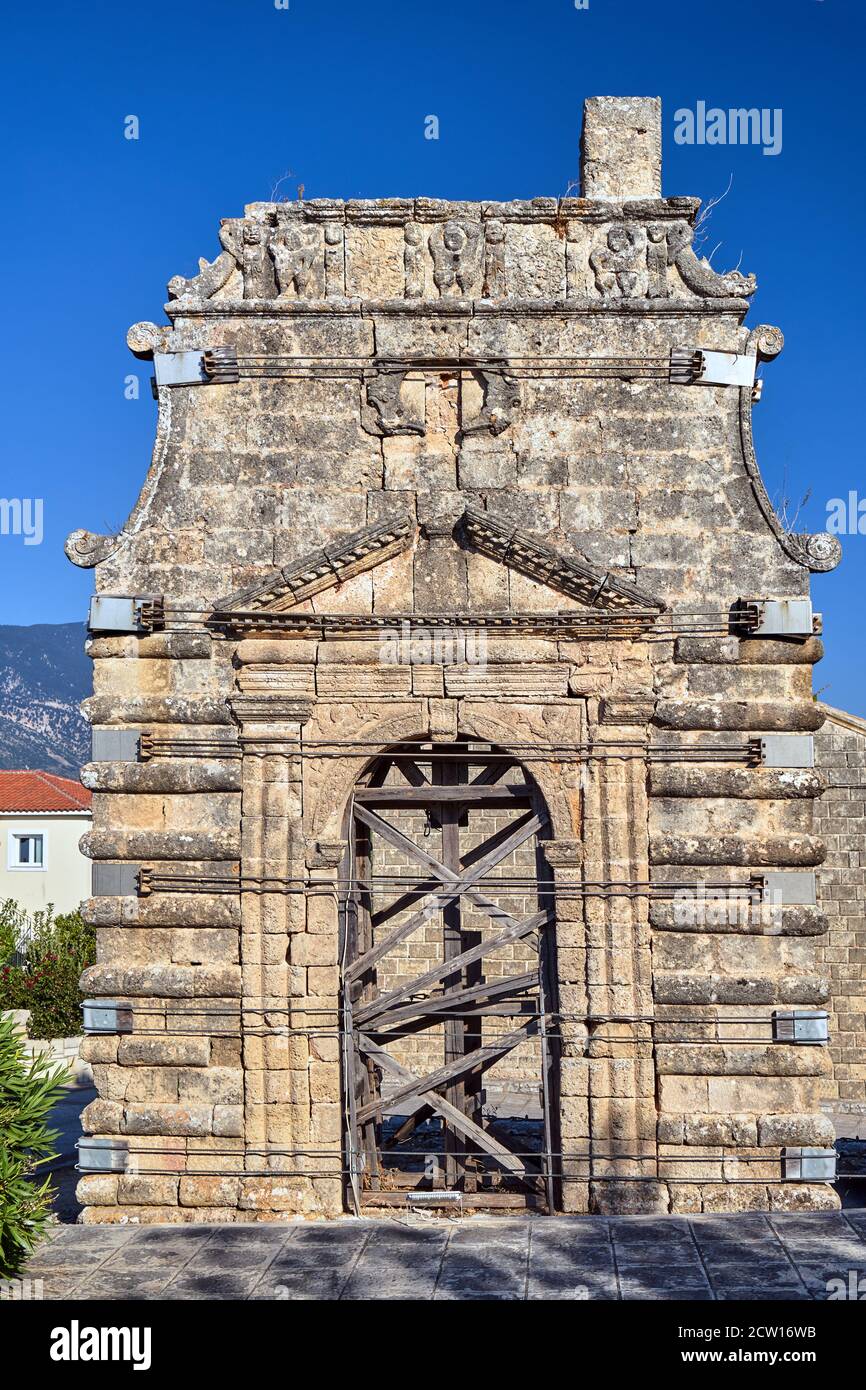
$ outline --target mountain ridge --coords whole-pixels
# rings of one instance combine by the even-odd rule
[[[84,623],[74,623],[22,626],[0,625],[0,770],[41,770],[77,778],[82,764],[90,759],[90,727],[79,711],[80,701],[92,692],[92,667],[84,649],[87,632]]]

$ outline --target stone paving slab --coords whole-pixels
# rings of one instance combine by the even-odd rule
[[[250,1225],[61,1227],[30,1259],[24,1274],[42,1280],[45,1299],[166,1300],[522,1300],[806,1300],[827,1298],[829,1281],[842,1279],[848,1287],[853,1270],[866,1293],[866,1216],[861,1212],[801,1214],[754,1214],[684,1218],[647,1217],[469,1218],[456,1222],[420,1218]]]

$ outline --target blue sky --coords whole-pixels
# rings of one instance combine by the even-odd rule
[[[699,0],[680,10],[649,0],[592,0],[580,11],[571,0],[327,0],[292,0],[281,10],[270,0],[154,0],[135,6],[93,0],[78,6],[50,1],[8,10],[3,22],[6,51],[0,95],[4,136],[3,295],[8,327],[0,345],[4,401],[0,497],[44,497],[44,542],[27,547],[20,536],[0,536],[0,623],[58,622],[83,618],[93,577],[66,562],[61,543],[73,528],[117,529],[129,513],[148,465],[156,418],[146,370],[125,349],[126,327],[143,318],[161,322],[166,280],[217,254],[217,220],[268,196],[287,170],[281,193],[347,197],[418,194],[493,199],[561,194],[578,174],[582,98],[595,94],[661,94],[664,106],[664,192],[711,198],[731,189],[713,214],[706,250],[721,270],[739,263],[760,278],[749,321],[778,324],[787,336],[784,354],[766,369],[765,397],[754,416],[759,457],[770,494],[798,501],[811,489],[797,524],[823,530],[829,499],[853,492],[866,502],[861,413],[864,394],[860,332],[864,311],[864,10],[859,0]],[[863,620],[866,535],[845,536],[842,567],[813,583],[816,606],[824,612],[828,655],[815,673],[827,701],[866,715]],[[709,106],[782,108],[782,150],[768,157],[757,147],[676,145],[673,112],[702,100]],[[139,400],[123,398],[127,374],[141,378]],[[439,116],[440,140],[424,139],[425,116]],[[123,138],[127,115],[139,116],[140,139]]]

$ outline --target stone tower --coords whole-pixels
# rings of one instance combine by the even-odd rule
[[[715,271],[692,247],[698,201],[661,196],[661,112],[657,98],[592,98],[584,111],[581,197],[462,204],[424,198],[253,204],[221,224],[217,259],[169,283],[168,326],[140,323],[128,335],[133,354],[154,364],[158,417],[154,458],[132,515],[118,536],[71,535],[68,558],[97,573],[91,621],[93,759],[82,776],[93,795],[94,895],[85,909],[98,930],[98,962],[85,973],[97,1100],[87,1109],[80,1192],[88,1221],[249,1221],[401,1204],[413,1190],[443,1204],[596,1212],[834,1207],[825,1153],[833,1134],[819,1110],[827,986],[816,965],[825,921],[816,905],[813,732],[822,722],[810,677],[821,652],[808,575],[838,562],[832,537],[787,533],[768,500],[754,456],[751,422],[761,364],[781,352],[779,329],[744,325],[754,277]],[[499,1104],[508,1091],[524,1100],[516,1139]]]

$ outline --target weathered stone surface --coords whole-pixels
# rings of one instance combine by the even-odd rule
[[[144,1066],[207,1067],[210,1060],[210,1041],[205,1038],[153,1038],[125,1037],[120,1039],[117,1049],[117,1059],[121,1066]]]
[[[207,1107],[133,1103],[127,1106],[124,1113],[124,1133],[131,1135],[178,1136],[204,1136],[212,1133],[212,1110]]]
[[[820,707],[812,702],[777,702],[757,701],[750,703],[718,700],[680,701],[659,701],[654,718],[659,727],[680,730],[735,730],[773,732],[811,732],[820,728],[824,722],[825,716]]]
[[[613,200],[661,197],[661,103],[659,98],[615,98],[597,97],[588,99],[585,105],[581,153],[581,181],[583,196],[594,199]]]
[[[821,966],[830,980],[830,1052],[834,1065],[834,1076],[826,1085],[826,1097],[843,1103],[857,1114],[866,1111],[866,929],[863,910],[863,866],[866,862],[866,721],[825,706],[827,721],[815,740],[816,762],[829,782],[828,792],[816,806],[816,829],[829,846],[826,858],[818,873],[818,894],[828,918],[828,933],[821,947]]]
[[[688,665],[747,664],[814,665],[824,657],[824,645],[820,638],[777,640],[762,638],[748,639],[730,635],[722,637],[678,637],[675,641],[675,661]]]
[[[82,784],[93,791],[128,793],[142,792],[147,793],[161,792],[178,793],[239,791],[241,786],[239,761],[223,762],[205,761],[144,764],[102,762],[87,764],[81,771]]]
[[[657,1003],[681,1003],[753,1003],[807,1005],[826,1004],[829,991],[826,979],[819,976],[738,977],[707,974],[657,972],[654,978],[654,992]]]
[[[829,917],[815,906],[780,906],[750,903],[744,912],[742,901],[732,900],[721,892],[714,895],[709,892],[702,907],[687,901],[685,911],[682,903],[663,901],[651,902],[649,910],[649,921],[656,930],[682,932],[736,934],[764,934],[774,936],[823,936],[829,931]]]
[[[84,1207],[99,1207],[117,1204],[118,1174],[87,1174],[80,1177],[76,1187],[76,1200]]]
[[[687,1044],[673,1045],[663,1044],[657,1048],[656,1056],[657,1068],[660,1073],[675,1074],[800,1076],[824,1075],[827,1070],[827,1055],[819,1048],[789,1047],[778,1044],[766,1047],[743,1045],[735,1046],[691,1045]]]
[[[769,1146],[809,1146],[832,1147],[835,1137],[833,1123],[827,1116],[818,1114],[806,1115],[789,1114],[759,1116],[758,1125],[758,1144]]]
[[[859,951],[858,936],[817,959],[832,912],[752,903],[742,916],[735,896],[758,867],[810,867],[843,850],[837,825],[813,826],[820,774],[755,766],[760,734],[819,730],[825,714],[810,696],[819,638],[752,638],[740,603],[808,596],[808,571],[831,569],[839,550],[831,537],[787,534],[762,485],[751,434],[752,389],[697,381],[697,344],[763,363],[783,347],[778,329],[742,326],[755,277],[716,271],[693,250],[696,199],[662,197],[659,99],[593,98],[584,115],[582,196],[474,203],[425,197],[256,203],[220,223],[215,257],[169,284],[168,327],[138,323],[128,339],[135,353],[201,353],[201,382],[160,388],[154,463],[128,523],[113,538],[77,531],[66,547],[74,563],[95,567],[97,593],[148,595],[147,632],[91,638],[95,688],[84,709],[101,734],[83,778],[93,792],[93,828],[84,843],[111,895],[89,899],[84,914],[97,927],[97,961],[82,977],[87,994],[128,1002],[135,1032],[87,1042],[100,1097],[85,1113],[93,1133],[134,1136],[140,1169],[120,1182],[84,1184],[89,1222],[266,1220],[336,1214],[344,1202],[343,1005],[358,987],[345,973],[357,940],[344,889],[366,857],[358,782],[382,750],[431,744],[506,750],[515,762],[505,782],[532,786],[542,852],[522,844],[501,867],[506,880],[462,907],[460,947],[476,941],[481,913],[505,923],[536,911],[540,872],[556,948],[547,1009],[560,1020],[553,1132],[562,1145],[564,1208],[610,1212],[763,1208],[780,1201],[775,1136],[811,1134],[826,1052],[767,1044],[773,1008],[822,1004],[839,982],[833,951]],[[433,872],[447,840],[436,807],[407,811],[397,797],[379,871],[397,879]],[[436,907],[379,959],[364,996],[412,984],[442,958],[443,934]],[[476,805],[461,818],[478,842],[507,833],[515,808],[492,763],[472,770]],[[489,1089],[539,1086],[541,1048],[531,1035],[490,1070]],[[445,1060],[441,1030],[387,1039],[399,1063],[432,1071]],[[479,967],[488,984],[536,968],[530,943],[515,936]],[[437,746],[424,772],[405,759],[388,774],[395,788],[434,787],[452,765]],[[860,997],[841,996],[847,1062],[852,1069]],[[733,888],[726,910],[708,909],[702,879]],[[377,942],[419,905],[411,902],[369,929]],[[759,1166],[754,1188],[732,1184],[738,1156]],[[675,893],[693,884],[700,912],[685,922]],[[730,1015],[747,1009],[754,1022],[737,1042]],[[588,1140],[598,1155],[590,1182],[581,1157]],[[669,1180],[635,1183],[663,1161]]]
[[[827,780],[816,769],[718,768],[708,769],[659,765],[651,768],[649,788],[652,795],[661,797],[738,798],[762,800],[812,798],[820,796],[825,788]]]
[[[163,1206],[175,1206],[178,1199],[178,1178],[169,1176],[121,1174],[117,1183],[117,1202],[122,1205]]]
[[[826,854],[826,845],[816,837],[807,835],[759,835],[743,832],[740,836],[724,835],[655,835],[650,842],[650,861],[655,864],[698,865],[742,865],[792,867],[810,867],[822,863]]]

